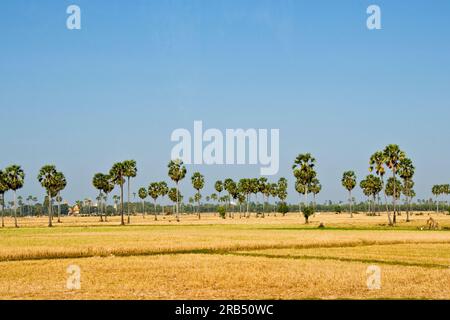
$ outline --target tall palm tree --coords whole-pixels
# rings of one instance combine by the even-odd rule
[[[441,193],[441,186],[439,185],[434,185],[432,188],[432,194],[435,196],[436,200],[436,206],[437,204],[436,212],[439,213],[439,197]]]
[[[142,210],[143,218],[145,218],[145,200],[148,195],[147,189],[143,187],[141,187],[138,191],[138,195],[139,197],[142,201]]]
[[[96,173],[93,178],[92,183],[95,188],[99,191],[99,198],[98,196],[99,201],[98,208],[99,208],[100,220],[102,222],[104,221],[103,218],[101,207],[102,198],[102,193],[104,189],[106,184],[108,184],[108,176],[102,173]]]
[[[185,178],[186,172],[187,172],[183,162],[180,158],[175,160],[171,160],[168,165],[168,174],[171,179],[176,183],[176,190],[177,190],[176,194],[177,198],[180,194],[179,189],[179,182]],[[180,199],[177,199],[176,204],[176,218],[179,223],[179,217],[179,205]]]
[[[148,188],[148,194],[154,201],[154,214],[155,222],[157,219],[157,208],[156,203],[157,199],[160,195],[160,184],[156,182],[152,183],[151,183]]]
[[[415,168],[411,160],[411,159],[405,157],[400,161],[399,172],[398,172],[400,177],[403,181],[403,189],[402,187],[403,192],[406,197],[407,213],[407,217],[406,222],[410,222],[410,201],[412,196],[414,184],[413,180],[412,180],[415,173]]]
[[[2,229],[4,226],[4,218],[5,200],[5,194],[9,189],[7,182],[6,174],[1,170],[0,171],[0,195],[1,215],[1,223]]]
[[[9,190],[12,190],[14,193],[14,220],[16,229],[18,227],[17,218],[17,202],[16,198],[17,190],[21,189],[22,188],[24,184],[25,174],[22,168],[18,165],[11,165],[5,169],[6,180]]]
[[[223,181],[219,180],[218,179],[215,183],[214,187],[216,191],[217,193],[218,191],[218,199],[222,198],[221,197],[221,193],[224,189],[224,186]]]
[[[128,178],[127,179],[127,186],[128,190],[127,195],[128,202],[127,203],[127,222],[129,225],[130,221],[130,179],[136,177],[137,173],[136,161],[134,160],[125,160],[123,163],[125,169],[124,173],[124,177]]]
[[[241,178],[238,184],[238,190],[245,196],[246,206],[246,212],[245,217],[248,218],[250,217],[249,209],[250,195],[251,194],[253,190],[252,185],[250,179],[244,178],[242,180]]]
[[[386,159],[385,154],[381,151],[377,151],[370,157],[369,164],[369,172],[371,172],[375,171],[376,174],[380,177],[382,184],[382,190],[385,186],[384,179],[385,172],[386,174],[385,165]],[[392,225],[392,222],[388,205],[386,193],[384,193],[384,198],[387,215],[388,215],[389,225]]]
[[[201,196],[200,194],[200,190],[204,188],[205,182],[204,176],[199,172],[194,172],[191,178],[192,185],[194,189],[195,189],[198,196],[196,197],[197,203],[197,211],[198,219],[201,219],[200,210],[200,200]]]
[[[352,171],[345,171],[343,175],[341,182],[343,186],[349,193],[349,203],[350,217],[353,218],[352,201],[352,197],[351,193],[352,191],[355,187],[357,183],[356,180],[356,174]]]
[[[112,181],[110,176],[109,175],[105,175],[105,182],[103,186],[103,190],[104,194],[103,199],[103,205],[105,220],[106,223],[107,221],[107,206],[108,196],[114,189],[114,184]]]
[[[278,180],[277,187],[277,196],[280,201],[280,202],[284,203],[286,199],[288,194],[287,192],[288,186],[288,182],[286,178],[282,177]]]
[[[47,193],[48,203],[49,227],[52,227],[52,199],[55,192],[55,189],[56,181],[55,177],[57,173],[56,167],[53,165],[46,165],[41,168],[37,178],[43,188],[45,188]]]
[[[159,181],[159,195],[163,200],[167,193],[168,195],[169,189],[166,182],[165,181],[161,181],[160,183]],[[164,214],[165,209],[164,202],[162,205],[162,214]]]
[[[125,182],[125,178],[126,168],[123,162],[119,162],[114,164],[109,173],[110,178],[113,183],[120,186],[120,203],[121,225],[125,225],[124,216],[123,194],[123,186]]]
[[[299,154],[296,158],[292,167],[293,173],[296,178],[298,183],[301,184],[304,192],[305,200],[305,205],[308,205],[307,195],[308,195],[309,191],[308,189],[312,181],[316,176],[315,167],[316,161],[314,157],[309,153],[304,154]]]
[[[406,154],[400,149],[398,145],[392,144],[386,147],[383,152],[385,159],[385,163],[388,168],[392,170],[392,177],[394,181],[396,181],[396,176],[399,169],[401,161],[406,158]],[[397,223],[396,222],[397,211],[396,204],[397,197],[395,196],[397,193],[397,184],[395,183],[393,185],[394,190],[393,191],[394,194],[393,199],[393,224]]]
[[[56,195],[56,200],[58,204],[58,218],[57,222],[61,224],[61,206],[62,198],[60,194],[60,192],[64,190],[67,185],[67,181],[63,173],[61,172],[57,172],[55,176],[55,182],[54,191]]]

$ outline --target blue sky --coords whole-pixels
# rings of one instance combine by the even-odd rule
[[[293,182],[290,168],[297,153],[312,152],[317,159],[318,174],[323,186],[319,200],[346,200],[346,194],[340,184],[342,171],[353,169],[360,179],[368,173],[368,156],[390,143],[398,143],[414,161],[416,168],[416,188],[419,198],[429,197],[431,185],[450,182],[448,167],[450,156],[448,145],[450,110],[450,1],[341,1],[253,0],[129,1],[2,1],[0,8],[0,80],[1,148],[0,169],[14,162],[22,165],[27,174],[26,185],[20,194],[41,196],[43,191],[36,180],[39,168],[46,163],[53,163],[66,174],[69,183],[64,195],[69,201],[97,195],[90,182],[94,172],[107,172],[114,162],[132,158],[138,161],[139,176],[134,182],[135,188],[166,178],[166,167],[173,144],[170,140],[171,131],[178,128],[192,129],[194,120],[202,120],[206,128],[280,128],[280,173],[272,179],[287,176]],[[206,193],[211,193],[213,181],[226,177],[258,176],[259,166],[189,166],[187,171],[201,170],[207,177]],[[382,30],[369,31],[366,27],[366,8],[371,4],[380,5],[382,14]],[[66,29],[66,7],[71,4],[79,4],[82,14],[82,30]],[[186,179],[181,187],[184,194],[191,195],[190,180]],[[290,201],[298,198],[291,187]]]

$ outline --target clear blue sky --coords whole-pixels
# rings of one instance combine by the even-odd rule
[[[114,162],[132,158],[138,161],[139,174],[134,186],[147,186],[150,181],[166,179],[166,167],[173,144],[169,136],[175,128],[192,128],[194,120],[202,120],[206,128],[280,128],[280,174],[273,179],[285,176],[291,181],[290,201],[296,200],[292,186],[291,164],[298,153],[311,152],[317,157],[319,177],[324,187],[318,201],[347,199],[340,182],[343,170],[354,169],[360,179],[368,173],[368,158],[375,151],[390,143],[398,143],[413,160],[417,168],[416,187],[419,198],[429,197],[432,183],[450,183],[449,165],[450,153],[450,2],[445,0],[427,1],[332,1],[268,0],[110,1],[34,1],[14,0],[0,3],[0,86],[1,146],[0,168],[16,162],[26,170],[26,186],[19,193],[42,196],[43,191],[36,180],[39,168],[46,163],[53,163],[66,174],[69,184],[63,196],[70,201],[97,195],[90,181],[95,172],[107,172]],[[207,193],[211,193],[213,180],[226,177],[258,176],[258,166],[189,166],[187,171],[200,170],[207,176]],[[66,30],[66,7],[72,3],[80,5],[82,13],[82,29],[77,31]],[[366,7],[377,3],[382,9],[382,30],[371,31],[366,28]],[[190,180],[183,181],[183,193],[191,196]]]

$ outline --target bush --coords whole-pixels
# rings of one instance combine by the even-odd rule
[[[223,219],[227,218],[226,217],[226,210],[224,206],[219,206],[218,211],[219,216]]]
[[[335,205],[335,213],[338,214],[342,213],[342,209],[341,206],[337,205],[336,207]]]
[[[283,202],[278,204],[278,209],[277,207],[278,212],[282,214],[284,217],[289,211],[289,209],[286,203]]]
[[[309,217],[314,214],[314,208],[311,206],[304,206],[302,210],[303,214],[305,218],[305,223],[308,224],[309,222]]]

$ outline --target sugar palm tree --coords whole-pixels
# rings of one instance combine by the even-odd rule
[[[167,194],[169,190],[169,189],[166,182],[165,181],[161,181],[160,183],[159,181],[159,196],[163,199]],[[164,202],[162,205],[162,214],[164,214],[165,207],[164,206]]]
[[[182,200],[182,196],[178,189],[176,188],[171,188],[170,190],[169,188],[168,195],[169,199],[177,206],[178,203]],[[179,219],[177,216],[177,221],[179,221]]]
[[[195,189],[198,196],[196,197],[197,203],[197,211],[198,219],[201,219],[200,210],[200,201],[201,197],[200,190],[202,190],[204,188],[205,182],[204,176],[199,172],[194,172],[191,178],[192,185],[194,189]]]
[[[277,187],[277,196],[280,201],[280,202],[284,203],[287,197],[288,193],[287,194],[288,184],[287,179],[283,177],[282,177],[278,180]]]
[[[217,180],[219,181],[216,181],[214,187],[216,191],[217,193],[218,191],[218,199],[222,198],[221,197],[221,193],[224,189],[224,185],[222,181],[221,180]]]
[[[376,174],[380,177],[382,184],[382,190],[385,186],[384,181],[384,176],[386,172],[385,167],[385,154],[381,151],[377,151],[370,157],[369,164],[369,172],[371,172],[375,171]],[[384,193],[384,199],[387,215],[388,215],[389,225],[392,225],[392,222],[388,205],[386,193]]]
[[[154,215],[155,221],[157,220],[156,201],[160,194],[160,189],[159,191],[160,185],[160,184],[156,182],[152,183],[151,183],[148,188],[148,194],[154,201]]]
[[[145,218],[145,199],[147,198],[148,194],[147,189],[143,187],[141,187],[138,191],[138,195],[139,197],[142,201],[142,210],[143,218]]]
[[[6,180],[9,190],[12,190],[14,193],[14,220],[16,229],[18,227],[17,218],[17,202],[16,198],[17,190],[21,189],[22,188],[24,184],[25,174],[22,168],[18,165],[11,165],[5,169]]]
[[[120,186],[120,203],[121,225],[125,225],[124,216],[123,194],[123,186],[125,182],[125,179],[124,179],[127,168],[125,167],[124,163],[119,162],[114,164],[109,173],[110,179],[111,177],[111,182],[115,184]]]
[[[246,212],[245,217],[248,218],[250,217],[249,209],[250,195],[252,192],[252,187],[250,179],[244,178],[242,180],[241,178],[238,184],[238,190],[245,196],[246,206]]]
[[[403,189],[402,187],[403,192],[406,197],[407,213],[407,217],[406,222],[410,221],[409,213],[410,215],[410,202],[413,191],[414,192],[413,188],[414,186],[413,177],[415,173],[415,168],[411,160],[411,159],[405,157],[400,161],[399,172],[398,172],[400,177],[403,181]]]
[[[98,200],[99,205],[98,205],[100,217],[100,221],[103,222],[103,216],[101,211],[102,193],[107,183],[108,185],[108,176],[102,173],[96,173],[93,178],[92,183],[95,188],[99,191],[99,195]]]
[[[319,180],[316,178],[314,178],[311,183],[310,188],[311,192],[313,195],[313,200],[314,212],[316,209],[316,196],[320,193],[322,189],[322,185],[321,185]]]
[[[392,144],[386,147],[383,152],[385,159],[385,164],[392,172],[392,177],[395,182],[396,180],[396,176],[398,171],[400,167],[400,163],[406,158],[406,154],[400,149],[398,145]],[[396,218],[397,212],[396,203],[397,197],[393,195],[393,224],[397,223],[396,222]],[[393,189],[394,187],[393,194],[395,195],[397,194],[396,187],[397,189],[397,184],[393,182]]]
[[[124,175],[127,179],[127,201],[128,199],[127,206],[127,222],[129,225],[130,221],[130,186],[130,179],[136,177],[137,173],[136,161],[134,160],[126,160],[123,162],[124,170]]]
[[[441,193],[441,186],[439,185],[434,185],[432,188],[432,194],[435,196],[436,200],[436,206],[437,204],[436,212],[439,213],[439,197]]]
[[[6,178],[6,174],[1,170],[0,171],[0,195],[1,215],[1,223],[2,229],[4,226],[4,218],[5,200],[5,194],[9,189]]]
[[[352,191],[355,187],[357,183],[356,180],[356,174],[352,171],[345,171],[343,175],[341,182],[343,187],[349,192],[349,203],[350,217],[353,218],[352,201],[352,197],[351,193]]]
[[[315,167],[316,161],[314,157],[309,153],[304,154],[299,154],[296,158],[292,167],[293,173],[297,180],[298,184],[301,184],[304,193],[305,199],[305,204],[307,207],[308,203],[307,196],[309,192],[308,189],[312,181],[316,176]]]
[[[179,182],[185,178],[186,172],[187,172],[183,162],[180,158],[175,160],[171,160],[168,165],[168,174],[171,179],[176,183],[176,189],[177,191],[175,195],[178,197],[180,195],[179,188]],[[176,204],[176,218],[179,223],[179,205],[180,199],[177,199]]]
[[[55,192],[56,179],[57,171],[55,165],[46,165],[41,168],[37,178],[40,183],[42,187],[46,189],[48,202],[49,227],[52,227],[52,199]]]
[[[56,195],[56,200],[58,204],[58,218],[57,222],[61,224],[61,206],[62,198],[60,194],[65,188],[67,185],[67,181],[63,173],[61,172],[57,172],[55,176],[55,182],[54,191]]]

